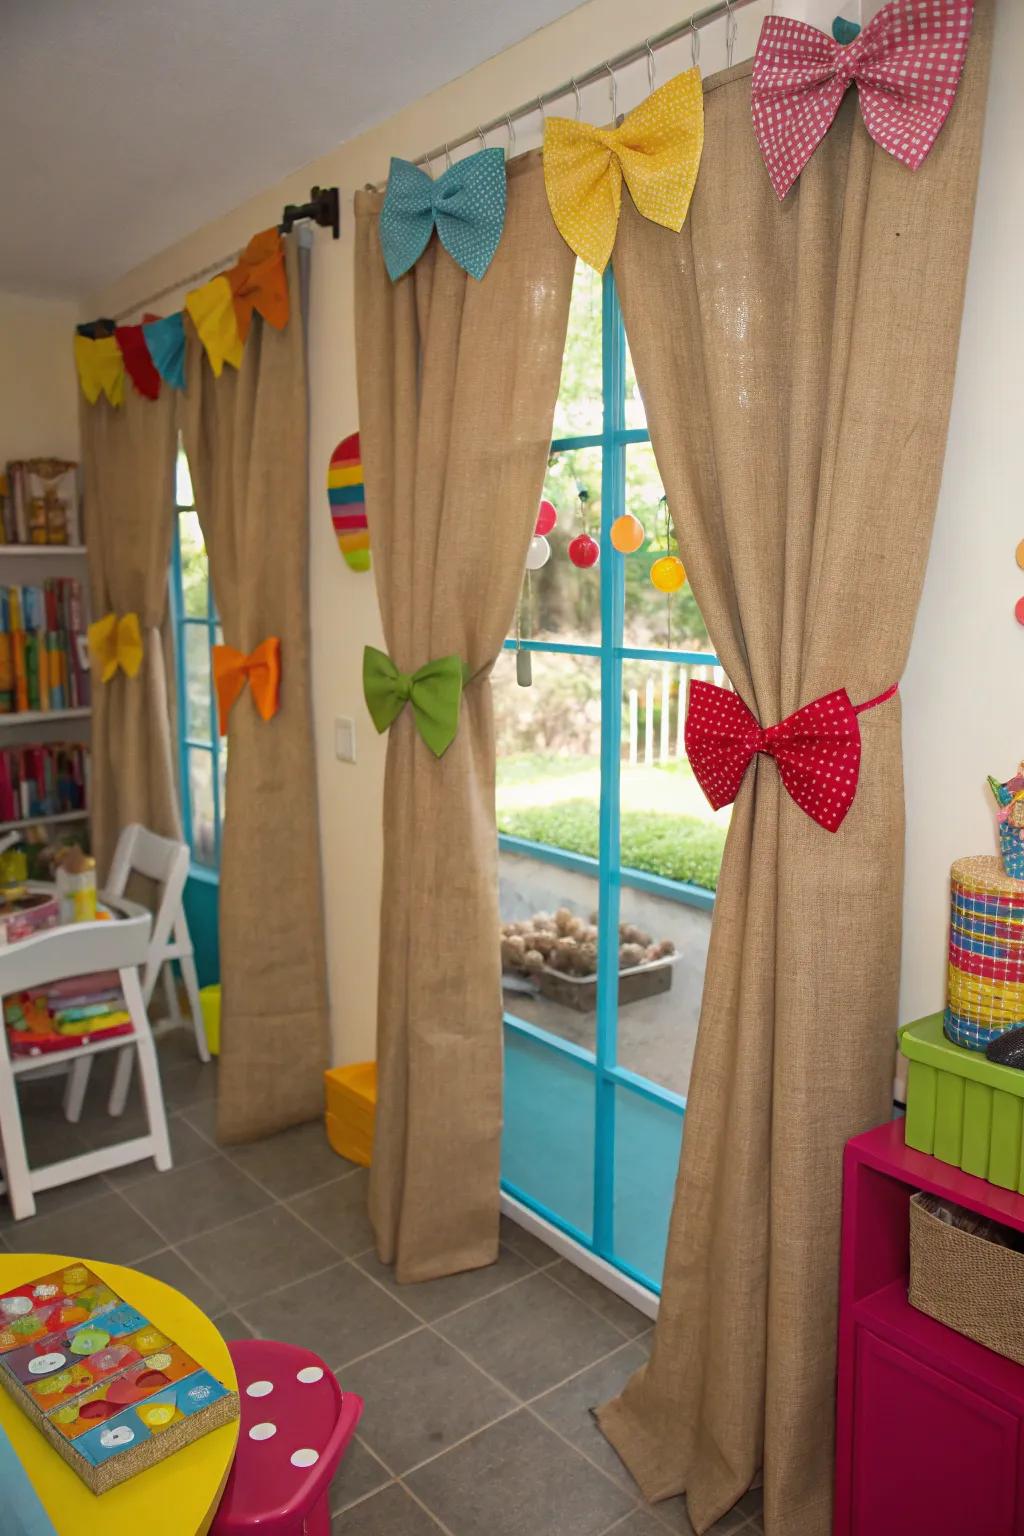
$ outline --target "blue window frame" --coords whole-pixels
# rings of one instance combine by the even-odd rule
[[[209,576],[208,561],[185,452],[179,445],[176,473],[176,513],[170,576],[170,603],[174,634],[177,688],[179,771],[184,832],[192,854],[193,871],[219,871],[223,816],[227,742],[219,736],[212,678],[212,647],[222,639]]]
[[[714,904],[713,890],[622,865],[620,776],[623,747],[623,664],[646,661],[690,669],[721,670],[712,650],[626,643],[626,560],[611,546],[610,527],[627,509],[627,456],[632,446],[651,442],[639,402],[627,385],[631,373],[622,316],[610,269],[601,288],[601,405],[599,430],[553,440],[552,464],[563,454],[589,449],[600,464],[600,612],[598,641],[514,637],[505,641],[505,650],[523,649],[553,657],[586,658],[600,673],[600,786],[597,858],[502,832],[499,849],[598,879],[597,1005],[593,1049],[506,1011],[506,1084],[503,1186],[509,1194],[650,1290],[658,1292],[686,1098],[618,1062],[620,908],[623,889],[660,897],[707,912]],[[578,269],[577,282],[597,282]],[[681,747],[682,700],[677,703]]]

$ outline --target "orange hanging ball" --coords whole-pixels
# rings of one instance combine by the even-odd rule
[[[652,585],[658,590],[665,593],[676,593],[686,582],[686,573],[682,562],[676,555],[665,555],[656,560],[651,567],[650,578]]]
[[[611,543],[616,550],[624,554],[632,553],[639,549],[645,539],[645,531],[642,523],[632,513],[624,513],[613,522],[610,532]]]

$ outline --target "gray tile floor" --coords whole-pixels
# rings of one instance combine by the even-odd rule
[[[197,1064],[189,1035],[176,1029],[158,1040],[176,1168],[161,1175],[144,1163],[41,1195],[36,1217],[16,1224],[0,1209],[0,1246],[10,1250],[68,1252],[132,1265],[173,1284],[213,1317],[226,1337],[267,1336],[313,1347],[367,1405],[359,1432],[332,1486],[333,1536],[665,1536],[693,1536],[682,1498],[647,1507],[624,1467],[595,1426],[590,1409],[613,1394],[643,1361],[649,1342],[648,1320],[517,1226],[504,1222],[500,1260],[491,1268],[415,1286],[399,1287],[376,1258],[365,1210],[366,1173],[334,1155],[316,1123],[246,1146],[220,1150],[213,1139],[216,1067]],[[134,1096],[120,1125],[105,1115],[106,1064],[97,1061],[81,1124],[69,1127],[60,1110],[61,1078],[22,1083],[22,1106],[31,1156],[41,1164],[132,1133],[142,1114]],[[714,1527],[715,1536],[761,1533],[760,1494],[754,1490]]]

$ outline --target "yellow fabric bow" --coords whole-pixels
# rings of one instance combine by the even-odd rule
[[[125,371],[124,360],[116,337],[112,336],[95,339],[77,334],[74,339],[75,357],[80,384],[84,395],[90,404],[95,404],[101,393],[105,394],[111,405],[116,407],[123,404]]]
[[[218,704],[219,731],[221,735],[227,734],[229,713],[247,681],[261,718],[267,722],[278,710],[280,678],[280,640],[272,635],[247,655],[228,645],[215,645],[212,650],[213,675]]]
[[[94,667],[98,670],[103,683],[109,683],[120,668],[130,679],[135,677],[141,665],[143,653],[143,645],[138,615],[133,611],[118,617],[113,611],[88,626],[88,641]]]
[[[237,369],[242,364],[243,344],[239,331],[232,289],[227,277],[221,275],[186,295],[185,306],[205,349],[215,377],[220,377],[225,361]]]
[[[655,90],[617,126],[602,128],[565,118],[548,118],[545,123],[543,157],[545,185],[554,222],[569,246],[592,268],[603,273],[613,250],[619,217],[623,176],[639,212],[648,219],[674,231],[680,230],[686,217],[699,168],[704,136],[703,97],[700,70],[694,66]]]

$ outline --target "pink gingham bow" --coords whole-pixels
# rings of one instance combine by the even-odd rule
[[[843,47],[827,34],[803,22],[774,13],[765,18],[757,46],[752,75],[752,109],[754,130],[773,188],[782,200],[830,127],[849,84],[856,82],[864,123],[873,141],[911,169],[917,169],[930,151],[952,105],[965,58],[973,18],[974,0],[891,0],[851,42]]]

